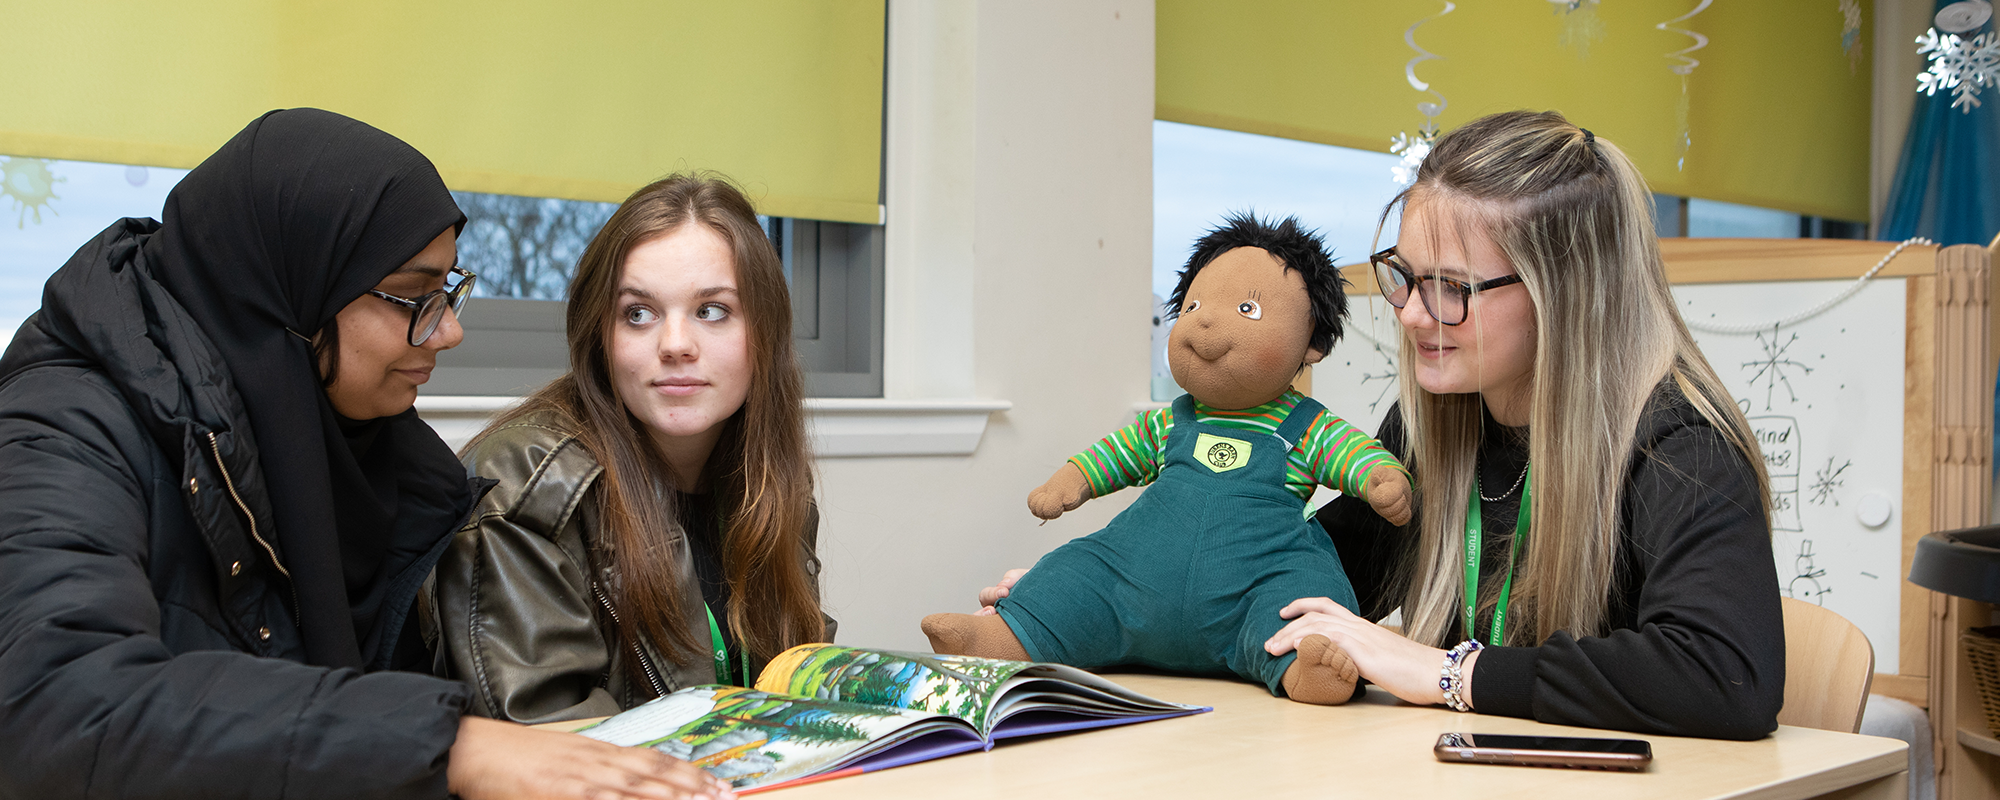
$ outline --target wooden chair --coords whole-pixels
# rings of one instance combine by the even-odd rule
[[[1777,717],[1780,724],[1851,733],[1858,732],[1873,676],[1874,656],[1870,642],[1859,628],[1838,614],[1814,604],[1790,598],[1781,598],[1784,620],[1786,652],[1786,680],[1783,705]]]

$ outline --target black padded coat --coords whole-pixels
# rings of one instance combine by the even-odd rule
[[[291,586],[271,539],[271,496],[285,488],[264,485],[243,404],[215,349],[134,255],[157,222],[124,219],[79,251],[45,295],[43,309],[23,326],[0,360],[0,798],[107,797],[444,797],[446,756],[468,697],[464,686],[427,675],[308,666],[292,610]],[[436,551],[399,572],[412,598]]]

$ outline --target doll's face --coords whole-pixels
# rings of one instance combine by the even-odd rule
[[[1303,365],[1319,361],[1325,353],[1307,347],[1314,326],[1304,278],[1262,248],[1240,247],[1219,255],[1196,274],[1187,291],[1168,344],[1169,366],[1176,382],[1207,407],[1229,410],[1247,408],[1271,401],[1283,393]]]

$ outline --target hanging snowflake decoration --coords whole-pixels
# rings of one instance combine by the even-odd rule
[[[1981,88],[2000,84],[2000,42],[1991,31],[1967,40],[1955,34],[1941,34],[1934,27],[1915,40],[1918,45],[1918,53],[1926,56],[1930,62],[1926,71],[1917,76],[1918,91],[1932,97],[1938,90],[1951,90],[1954,96],[1951,106],[1969,114],[1981,104],[1978,94]]]
[[[1426,51],[1415,42],[1415,34],[1418,28],[1425,23],[1453,12],[1456,7],[1455,3],[1445,0],[1442,11],[1411,24],[1404,32],[1404,41],[1417,55],[1405,63],[1405,79],[1413,89],[1430,94],[1437,102],[1419,102],[1417,108],[1425,117],[1425,122],[1414,137],[1400,131],[1391,141],[1391,153],[1402,156],[1400,163],[1391,168],[1392,179],[1400,185],[1411,185],[1414,181],[1419,167],[1439,135],[1437,119],[1449,104],[1442,94],[1431,89],[1430,84],[1418,78],[1415,70],[1418,64],[1428,60],[1442,60],[1442,56]]]
[[[1679,17],[1654,25],[1657,30],[1684,35],[1694,40],[1689,47],[1666,54],[1665,58],[1680,62],[1668,69],[1681,78],[1681,90],[1676,110],[1677,129],[1676,154],[1676,171],[1684,170],[1687,155],[1692,146],[1689,95],[1690,77],[1701,62],[1690,54],[1707,47],[1709,37],[1690,29],[1674,27],[1701,13],[1712,4],[1714,0],[1699,0],[1695,7]]]
[[[1558,40],[1559,47],[1573,50],[1579,59],[1587,59],[1590,45],[1605,38],[1605,27],[1595,11],[1602,0],[1548,0],[1554,7],[1554,12],[1564,16],[1564,26]]]
[[[1391,168],[1393,180],[1400,185],[1407,186],[1414,182],[1421,164],[1430,151],[1437,137],[1436,130],[1420,130],[1415,136],[1400,132],[1392,138],[1390,153],[1401,156],[1401,161]]]

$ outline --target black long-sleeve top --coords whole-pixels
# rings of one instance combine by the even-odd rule
[[[1725,739],[1758,739],[1773,730],[1783,698],[1784,659],[1783,624],[1770,533],[1752,465],[1667,380],[1643,412],[1620,511],[1622,529],[1605,635],[1578,636],[1562,630],[1535,647],[1487,647],[1477,661],[1470,689],[1477,711],[1571,725]],[[1405,528],[1392,527],[1360,500],[1341,496],[1318,512],[1354,585],[1365,617],[1379,621],[1402,603],[1394,570],[1404,568],[1417,541],[1415,519]],[[1480,482],[1489,497],[1514,484],[1528,458],[1525,430],[1500,426],[1488,415],[1480,450]],[[1498,502],[1482,503],[1481,594],[1496,593],[1503,582],[1521,490]],[[1422,477],[1422,465],[1409,461],[1399,410],[1391,409],[1377,438]],[[1490,615],[1474,620],[1480,632],[1490,626]],[[1468,637],[1454,623],[1452,641]]]

